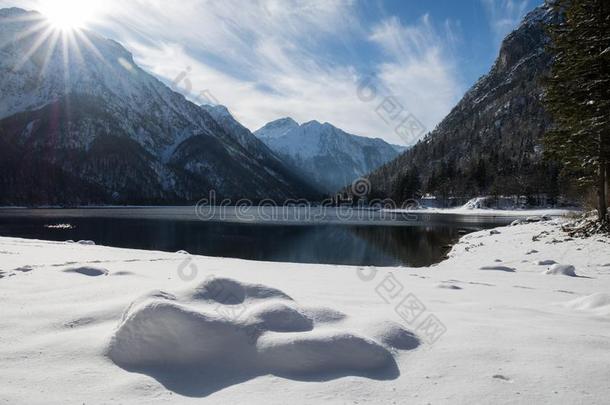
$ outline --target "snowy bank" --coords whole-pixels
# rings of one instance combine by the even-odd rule
[[[582,211],[577,209],[553,209],[549,208],[541,209],[493,209],[481,208],[460,207],[456,208],[433,208],[384,210],[388,212],[407,213],[445,214],[460,215],[469,216],[467,215],[482,217],[486,216],[491,217],[506,217],[526,219],[529,218],[556,217],[560,217],[582,213]]]
[[[203,397],[207,403],[404,403],[604,403],[610,394],[606,376],[610,374],[610,240],[606,237],[573,240],[562,233],[556,220],[482,231],[464,236],[453,249],[448,260],[430,268],[369,268],[256,262],[111,248],[101,246],[0,238],[0,403],[165,403],[199,403]]]

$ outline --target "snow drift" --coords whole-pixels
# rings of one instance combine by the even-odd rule
[[[550,275],[560,275],[572,277],[577,277],[575,270],[575,268],[573,265],[561,264],[553,264],[549,269],[545,271],[545,274]]]
[[[165,372],[227,376],[227,384],[237,376],[243,378],[268,374],[303,379],[332,378],[349,375],[360,375],[372,378],[384,378],[396,376],[398,372],[394,357],[397,350],[412,350],[419,346],[419,338],[398,324],[391,322],[380,323],[365,329],[371,336],[347,328],[343,323],[348,317],[339,311],[328,308],[312,308],[302,307],[282,291],[262,285],[249,284],[226,278],[210,278],[193,289],[176,294],[160,291],[154,291],[136,300],[129,306],[109,343],[106,354],[116,365],[131,371],[138,371],[158,377],[160,372]]]

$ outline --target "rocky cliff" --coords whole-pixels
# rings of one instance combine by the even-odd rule
[[[543,159],[542,136],[552,123],[542,103],[544,77],[548,74],[552,58],[546,51],[547,38],[545,25],[555,17],[547,6],[543,5],[528,14],[518,28],[504,40],[498,57],[490,72],[476,83],[437,128],[411,149],[369,176],[372,186],[371,197],[391,197],[399,201],[428,193],[443,197],[469,197],[487,194],[512,194],[533,196],[542,193],[552,196],[559,194],[558,166]]]

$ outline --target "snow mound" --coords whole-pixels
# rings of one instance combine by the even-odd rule
[[[247,337],[239,326],[217,315],[205,313],[188,308],[178,303],[165,300],[155,300],[147,303],[128,315],[113,337],[108,352],[109,357],[117,364],[124,367],[162,367],[167,364],[174,367],[195,366],[206,364],[216,367],[225,367],[231,363],[235,364],[253,355],[254,348],[248,344]]]
[[[288,375],[305,376],[314,374],[321,375],[343,372],[359,372],[384,369],[394,361],[390,352],[373,340],[356,334],[347,332],[327,331],[318,332],[313,331],[297,335],[273,333],[264,335],[259,341],[258,349],[264,363],[272,372],[282,375]]]
[[[214,301],[220,304],[229,305],[235,305],[244,303],[247,300],[257,299],[276,298],[291,300],[293,299],[279,290],[261,285],[241,283],[232,279],[211,277],[207,279],[196,288],[192,299]]]
[[[123,314],[121,320],[123,322],[127,319],[129,315],[133,312],[135,308],[148,302],[152,300],[159,300],[176,301],[177,297],[173,294],[160,290],[155,290],[157,291],[152,291],[138,298],[131,303]]]
[[[397,323],[390,321],[384,321],[372,326],[368,329],[368,333],[376,340],[392,348],[400,350],[412,350],[418,347],[421,343],[419,338],[413,333],[407,330]]]
[[[482,270],[497,271],[510,272],[515,272],[515,269],[510,267],[505,266],[501,266],[497,265],[498,266],[484,266],[479,269]]]
[[[596,293],[591,295],[578,298],[567,303],[566,302],[566,306],[573,309],[585,311],[591,311],[600,314],[610,314],[610,294],[606,293]]]
[[[65,273],[75,273],[91,277],[105,276],[109,274],[109,272],[107,269],[94,267],[85,266],[83,267],[79,267],[69,268],[62,271]]]
[[[438,283],[440,284],[437,284],[436,288],[454,290],[461,290],[462,288],[454,284],[442,283]]]
[[[436,285],[436,288],[440,288],[446,290],[460,290],[463,288],[454,284],[444,283],[440,283]]]
[[[125,312],[108,345],[106,354],[116,365],[131,371],[139,371],[160,379],[170,369],[175,381],[175,375],[213,375],[216,380],[226,378],[227,385],[236,379],[248,379],[261,375],[272,374],[293,378],[335,378],[352,375],[380,378],[397,377],[398,371],[392,350],[413,350],[420,344],[416,335],[393,322],[379,323],[361,332],[339,329],[335,322],[345,319],[347,315],[330,308],[302,307],[282,291],[266,286],[249,284],[226,278],[210,278],[189,292],[176,295],[163,291],[154,291],[135,300]],[[218,387],[210,390],[223,388],[220,382]]]
[[[93,241],[89,240],[81,240],[75,243],[78,243],[76,244],[92,246],[96,245],[97,244]]]
[[[575,267],[571,265],[559,264],[554,264],[553,266],[547,270],[546,270],[544,274],[551,275],[560,275],[572,277],[577,277],[576,273],[575,272]]]
[[[275,302],[264,302],[255,306],[252,310],[248,312],[247,317],[256,323],[256,326],[268,331],[285,332],[294,332],[309,331],[313,329],[313,319],[308,316],[295,307],[282,302]]]

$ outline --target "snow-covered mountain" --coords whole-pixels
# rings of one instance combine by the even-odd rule
[[[66,43],[61,32],[53,30],[40,14],[15,8],[0,10],[0,149],[0,182],[3,190],[1,204],[146,203],[192,202],[207,196],[214,189],[219,198],[282,199],[309,196],[315,191],[301,181],[261,142],[251,134],[228,126],[215,114],[190,102],[136,65],[131,54],[119,44],[88,31],[78,31]]]
[[[316,121],[308,122],[300,125],[291,118],[284,118],[269,123],[253,133],[260,139],[274,152],[326,192],[335,192],[359,178],[398,156],[405,148],[389,144],[383,140],[351,135],[328,123],[323,124]]]
[[[548,76],[553,57],[548,51],[546,25],[558,17],[547,2],[526,15],[521,24],[504,39],[497,59],[489,72],[476,83],[433,132],[404,154],[371,174],[372,195],[390,197],[399,202],[425,193],[446,197],[453,196],[468,198],[483,195],[523,195],[544,194],[554,198],[564,189],[560,183],[559,164],[543,159],[542,137],[553,124],[544,106],[544,78]]]

